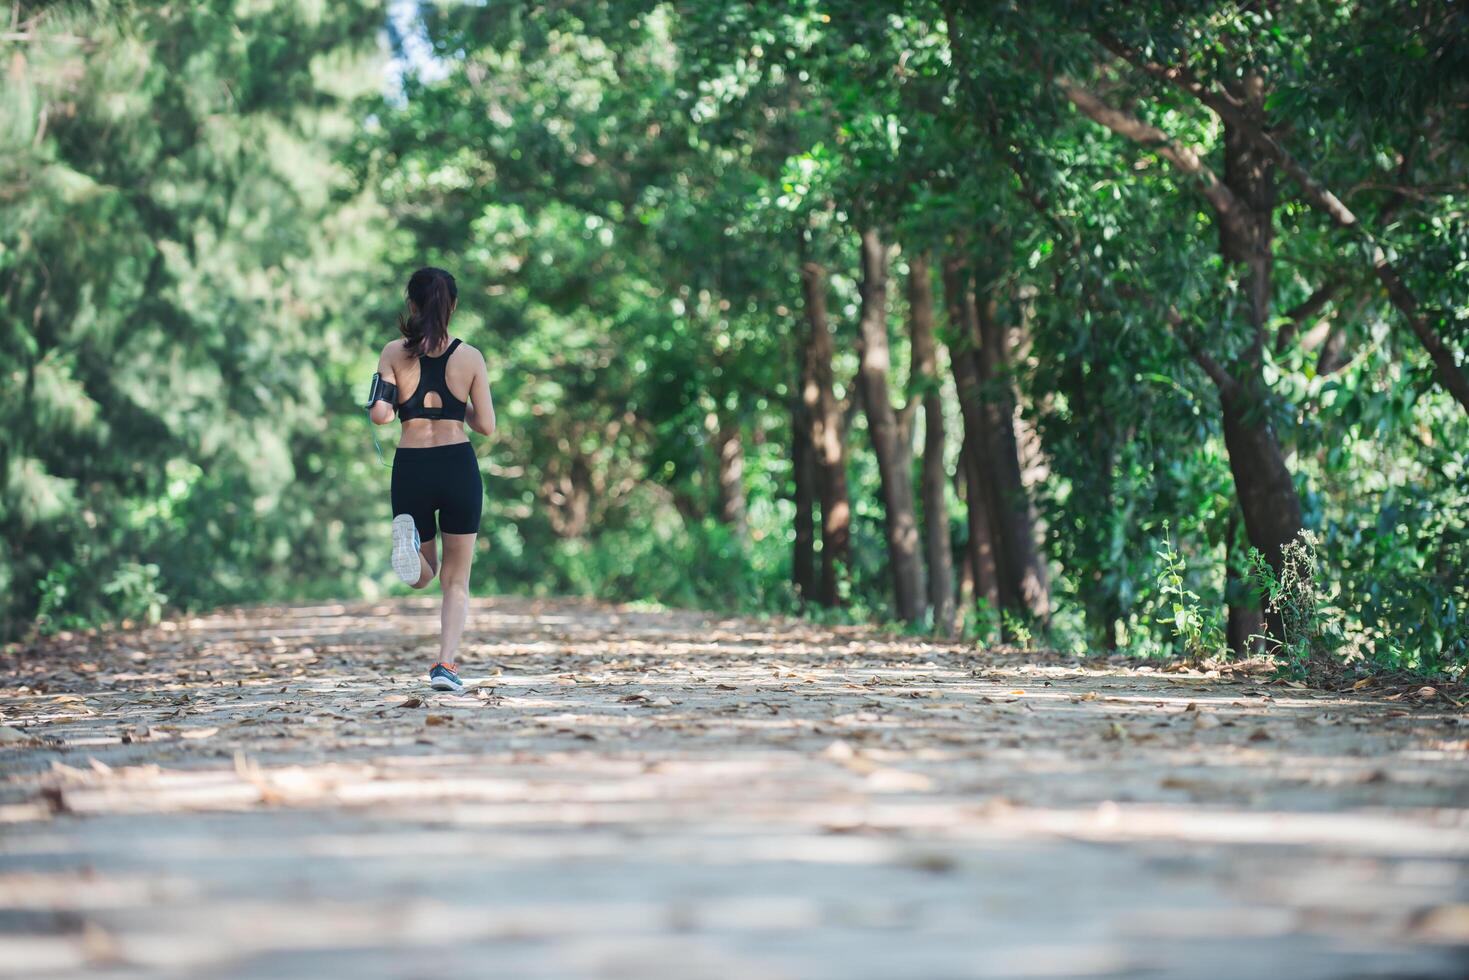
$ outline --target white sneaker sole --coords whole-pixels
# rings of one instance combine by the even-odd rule
[[[438,691],[445,691],[457,693],[462,693],[466,686],[462,683],[456,684],[444,677],[434,678],[431,682],[431,689]]]
[[[420,552],[415,544],[416,529],[411,515],[403,514],[394,517],[392,524],[392,537],[393,543],[391,563],[394,571],[405,584],[413,585],[418,582],[422,569]]]

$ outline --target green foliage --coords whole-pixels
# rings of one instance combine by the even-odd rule
[[[555,591],[624,601],[651,600],[674,607],[722,608],[748,612],[793,612],[791,592],[783,586],[788,574],[788,554],[785,549],[775,552],[768,546],[746,547],[726,526],[709,519],[686,532],[663,535],[631,529],[602,535],[594,542],[568,541],[551,555],[551,564],[557,576]]]
[[[1278,573],[1257,550],[1251,549],[1248,556],[1250,576],[1258,592],[1264,597],[1267,610],[1280,618],[1283,634],[1274,651],[1288,673],[1296,677],[1328,676],[1336,662],[1334,656],[1342,641],[1337,620],[1328,607],[1319,559],[1317,536],[1308,529],[1283,547],[1280,569]]]
[[[354,98],[378,83],[372,46],[381,13],[371,4],[216,2],[188,4],[21,4],[12,12],[22,29],[0,47],[9,74],[0,99],[0,341],[9,353],[4,378],[14,411],[0,438],[0,630],[12,634],[39,615],[43,626],[155,616],[165,594],[180,606],[360,586],[351,568],[362,544],[363,470],[354,466],[356,435],[324,432],[323,416],[346,391],[337,385],[344,338],[363,339],[347,313],[375,267],[371,196],[353,194],[334,158],[355,123]]]
[[[356,403],[412,268],[429,262],[454,269],[463,290],[453,330],[487,352],[501,432],[480,455],[488,493],[475,588],[808,614],[834,621],[891,617],[891,587],[878,474],[860,406],[847,402],[852,539],[839,610],[801,609],[791,585],[795,481],[791,458],[803,332],[802,264],[828,271],[837,397],[847,399],[856,368],[857,228],[873,223],[895,244],[894,283],[917,253],[961,259],[1011,350],[982,396],[1014,390],[1029,499],[1043,534],[1054,612],[1042,623],[978,600],[960,612],[964,636],[1197,659],[1218,653],[1245,536],[1216,383],[1200,368],[1199,347],[1229,366],[1258,349],[1260,391],[1250,410],[1278,438],[1315,539],[1294,545],[1280,575],[1260,580],[1286,627],[1282,654],[1301,670],[1348,656],[1428,673],[1460,673],[1469,663],[1469,415],[1441,388],[1429,357],[1374,278],[1365,241],[1331,226],[1285,173],[1275,175],[1269,335],[1251,335],[1240,269],[1225,259],[1201,181],[1078,113],[1054,84],[1064,74],[1223,169],[1225,125],[1192,95],[1124,57],[1131,50],[1223,86],[1260,72],[1271,132],[1369,228],[1452,351],[1469,349],[1466,94],[1461,10],[1361,3],[1277,5],[1041,2],[1023,5],[815,2],[422,5],[406,20],[374,2],[212,0],[190,4],[18,4],[0,100],[0,335],[15,412],[0,438],[0,634],[157,616],[163,602],[189,607],[252,599],[382,593],[392,580],[382,560],[387,481]],[[942,314],[939,392],[949,430],[945,472],[957,472],[963,427],[951,365],[973,349]],[[718,446],[734,431],[743,465],[744,525],[724,522]],[[907,384],[906,305],[897,289],[890,314],[894,403],[931,389]],[[954,489],[947,491],[957,556],[968,533]],[[1329,285],[1327,300],[1297,324],[1289,312]],[[432,57],[409,57],[403,31],[420,32]]]
[[[1197,593],[1186,587],[1186,565],[1182,557],[1174,548],[1169,529],[1169,522],[1165,520],[1163,543],[1157,554],[1162,565],[1158,587],[1161,597],[1170,614],[1159,620],[1169,626],[1175,639],[1179,642],[1183,656],[1189,660],[1199,661],[1219,654],[1223,648],[1223,633],[1218,613],[1219,605],[1203,606]]]
[[[124,562],[109,574],[99,575],[97,566],[91,565],[89,549],[83,548],[76,563],[64,561],[53,564],[40,583],[35,625],[42,634],[89,627],[101,623],[117,621],[152,624],[159,620],[168,598],[159,588],[159,565]]]

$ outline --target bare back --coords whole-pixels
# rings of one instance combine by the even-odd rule
[[[474,347],[461,343],[449,356],[444,367],[445,385],[455,398],[479,408],[488,407],[488,388],[483,357]],[[464,422],[456,419],[411,418],[403,421],[400,446],[406,448],[423,448],[451,445],[468,441]],[[418,358],[407,354],[404,341],[396,340],[384,347],[379,364],[379,373],[398,388],[398,406],[408,402],[416,393],[423,372]],[[435,391],[425,393],[423,404],[428,409],[442,408],[442,400]],[[450,339],[439,350],[424,352],[430,356],[440,356],[453,343]]]

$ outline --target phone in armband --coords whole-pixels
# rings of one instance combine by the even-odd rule
[[[374,373],[372,377],[368,399],[363,409],[370,411],[373,405],[378,401],[385,401],[397,413],[397,388],[395,384],[385,382],[379,373]],[[373,443],[380,462],[385,466],[391,466],[383,457],[381,446],[376,435],[374,426]]]
[[[384,381],[379,373],[373,373],[368,398],[364,408],[369,410],[378,401],[386,401],[396,412],[397,406],[397,388],[395,384]]]

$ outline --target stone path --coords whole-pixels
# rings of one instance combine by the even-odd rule
[[[1469,714],[1444,692],[1374,687],[1344,695],[1291,688],[1261,676],[1230,678],[936,645],[880,632],[554,602],[476,601],[462,666],[479,685],[462,697],[428,693],[422,680],[438,625],[431,600],[230,610],[145,631],[58,640],[0,658],[0,977],[270,977],[909,978],[1136,976],[1461,977],[1469,974]]]

